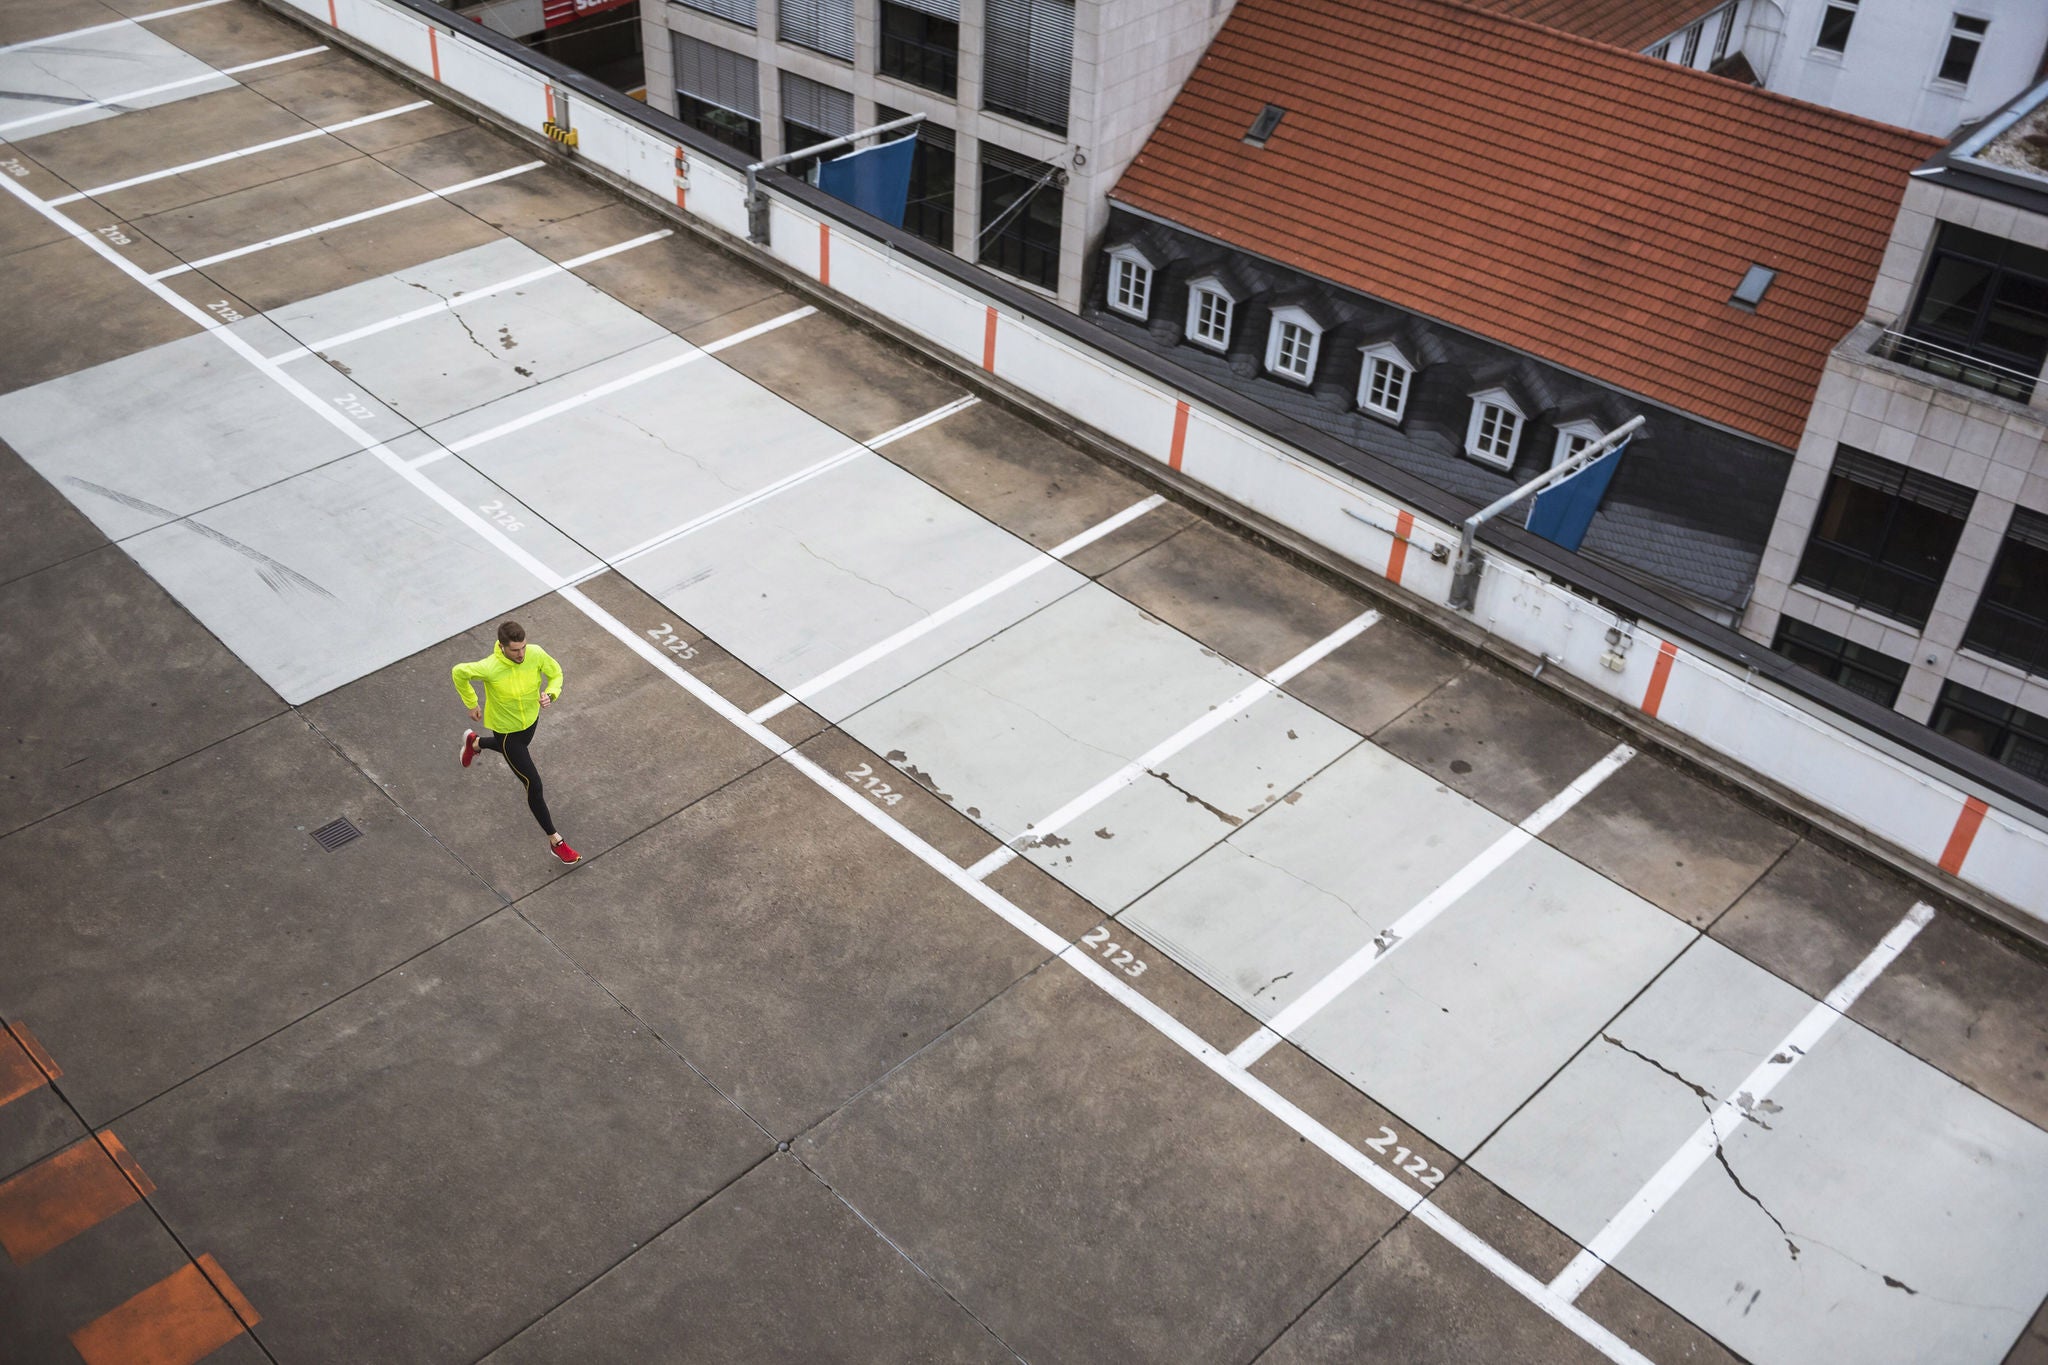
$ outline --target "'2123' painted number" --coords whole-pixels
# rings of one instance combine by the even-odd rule
[[[1146,964],[1119,944],[1109,941],[1111,930],[1105,925],[1082,937],[1079,941],[1082,945],[1096,949],[1112,966],[1120,969],[1128,976],[1135,978],[1146,970]]]

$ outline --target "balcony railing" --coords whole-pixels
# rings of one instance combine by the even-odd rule
[[[1871,349],[1879,357],[2022,403],[2030,401],[2039,376],[2017,370],[1891,329],[1885,329]]]

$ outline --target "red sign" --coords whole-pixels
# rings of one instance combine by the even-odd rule
[[[543,0],[543,18],[545,27],[553,28],[598,12],[622,7],[633,0]]]

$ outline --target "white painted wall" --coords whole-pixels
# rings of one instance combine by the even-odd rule
[[[1967,779],[1751,675],[1742,665],[1665,641],[1578,596],[1527,565],[1491,555],[1471,617],[1508,647],[1550,660],[1547,666],[1717,752],[1927,866],[1941,869],[2048,929],[2048,819],[1977,789]],[[831,237],[829,288],[953,356],[1058,406],[1073,418],[1288,530],[1386,578],[1389,587],[1439,609],[1447,604],[1451,570],[1431,550],[1456,544],[1455,528],[1429,520],[1378,490],[1219,412],[1189,403],[1164,383],[1022,315],[800,204],[774,198],[769,256],[793,271],[821,275],[821,225]],[[702,160],[626,116],[581,101],[576,118],[584,160],[664,204],[678,203],[677,159],[687,159],[686,213],[740,240],[747,228],[742,177],[720,163]],[[532,134],[546,117],[546,79],[511,57],[485,49],[452,20],[438,42],[440,79],[451,93]],[[333,3],[340,29],[429,80],[434,70],[427,23],[385,0],[267,0],[322,26]],[[1617,671],[1602,665],[1610,628],[1628,640]]]
[[[1961,124],[1985,117],[2031,83],[2048,48],[2048,0],[1860,0],[1848,44],[1840,55],[1814,47],[1829,0],[1746,0],[1744,51],[1767,89],[1855,114],[1941,136],[1951,135]],[[1935,79],[1947,48],[1952,18],[1956,13],[1989,20],[1989,28],[1967,87]]]

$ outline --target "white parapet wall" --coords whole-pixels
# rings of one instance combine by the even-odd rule
[[[1470,618],[1496,640],[1655,722],[1921,865],[1956,879],[1974,900],[1995,902],[2036,938],[2048,931],[2048,820],[2019,804],[1976,792],[1965,779],[1815,704],[1759,680],[1742,664],[1663,639],[1499,552],[1490,552]],[[1190,401],[1167,384],[898,251],[890,243],[770,190],[770,245],[754,249],[930,346],[1042,400],[1073,419],[1304,540],[1384,577],[1389,588],[1439,610],[1448,607],[1451,567],[1421,547],[1456,545],[1458,531],[1227,414]],[[343,36],[511,126],[537,134],[566,110],[580,160],[736,240],[749,235],[744,174],[596,101],[560,91],[547,74],[479,40],[472,24],[451,14],[436,22],[390,0],[265,0]],[[1614,627],[1630,640],[1618,670],[1605,661]]]

